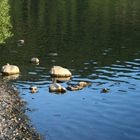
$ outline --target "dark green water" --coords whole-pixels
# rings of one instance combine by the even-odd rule
[[[0,45],[0,67],[7,63],[19,65],[21,72],[17,80],[9,80],[19,89],[21,97],[28,101],[27,107],[31,108],[27,111],[32,123],[36,129],[46,140],[105,140],[140,140],[140,125],[139,121],[140,117],[140,61],[140,0],[85,0],[54,0],[47,0],[25,1],[9,0],[11,22],[7,19],[11,28],[12,24],[11,37],[8,34],[5,45]],[[57,94],[49,93],[48,88],[51,82],[49,71],[53,65],[59,65],[68,68],[73,74],[72,79],[69,83],[76,83],[80,81],[88,81],[92,83],[90,86],[78,91],[68,91],[64,94]],[[37,66],[29,64],[29,60],[33,57],[38,57],[41,63]],[[30,85],[37,85],[39,92],[35,94],[31,94],[29,90]],[[23,38],[26,43],[22,46],[17,46],[16,41]],[[111,90],[107,93],[101,93],[102,88],[108,88]],[[7,29],[0,26],[1,30]],[[61,83],[66,87],[67,83]]]

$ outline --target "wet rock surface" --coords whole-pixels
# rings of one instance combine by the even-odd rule
[[[3,81],[0,78],[0,140],[39,140],[41,139],[39,135],[39,133],[38,135],[33,127],[32,127],[28,118],[25,114],[25,102],[19,97],[18,93],[12,86],[8,85]]]

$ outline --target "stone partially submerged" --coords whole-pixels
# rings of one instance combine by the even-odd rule
[[[19,68],[17,67],[19,66],[14,65],[6,64],[8,65],[4,65],[1,70],[2,74],[4,75],[8,75],[19,74],[20,72]]]
[[[71,72],[67,69],[60,66],[53,66],[51,69],[50,73],[52,77],[71,77],[72,76]]]
[[[69,85],[67,88],[67,90],[73,91],[78,90],[80,90],[87,86],[91,85],[91,83],[83,81],[79,82],[78,84],[74,85]]]
[[[55,92],[62,93],[66,92],[66,89],[59,84],[58,83],[54,83],[50,85],[49,88],[49,92]]]
[[[35,57],[33,58],[31,58],[30,62],[34,64],[39,64],[39,59]]]

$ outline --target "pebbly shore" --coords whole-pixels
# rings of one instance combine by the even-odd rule
[[[25,101],[22,100],[19,95],[18,91],[13,87],[2,80],[0,78],[0,140],[40,140],[40,138],[39,134],[37,134],[35,130],[30,123],[29,119],[28,118],[25,114]]]

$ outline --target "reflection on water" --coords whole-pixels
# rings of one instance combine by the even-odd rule
[[[68,1],[63,0],[59,1],[40,0],[36,1],[16,1],[10,1],[11,9],[11,15],[14,31],[13,30],[14,35],[11,42],[8,43],[6,48],[0,47],[1,66],[7,63],[18,65],[21,71],[21,73],[18,78],[12,81],[18,88],[23,98],[28,101],[28,106],[32,111],[27,111],[27,113],[30,117],[33,124],[40,133],[48,140],[68,140],[72,139],[77,140],[132,140],[139,140],[140,136],[140,123],[139,125],[140,112],[139,108],[140,104],[139,100],[140,96],[139,92],[140,78],[140,32],[139,28],[140,22],[140,8],[139,10],[140,0],[131,1],[119,0],[118,1],[106,0],[101,1],[95,0],[78,1],[74,0]],[[49,92],[49,87],[52,82],[52,80],[49,74],[50,68],[54,65],[59,65],[68,68],[73,74],[72,78],[67,81],[63,81],[62,79],[57,79],[63,87],[67,87],[70,84],[76,84],[81,81],[85,81],[91,83],[91,85],[84,88],[82,90],[72,91],[67,90],[65,94],[54,94]],[[39,65],[33,65],[29,62],[32,57],[37,57],[41,60]],[[38,92],[34,94],[30,93],[30,86],[37,86]],[[25,40],[24,45],[20,47],[16,45],[17,40],[21,39]],[[107,93],[102,92],[103,89],[109,89]]]

